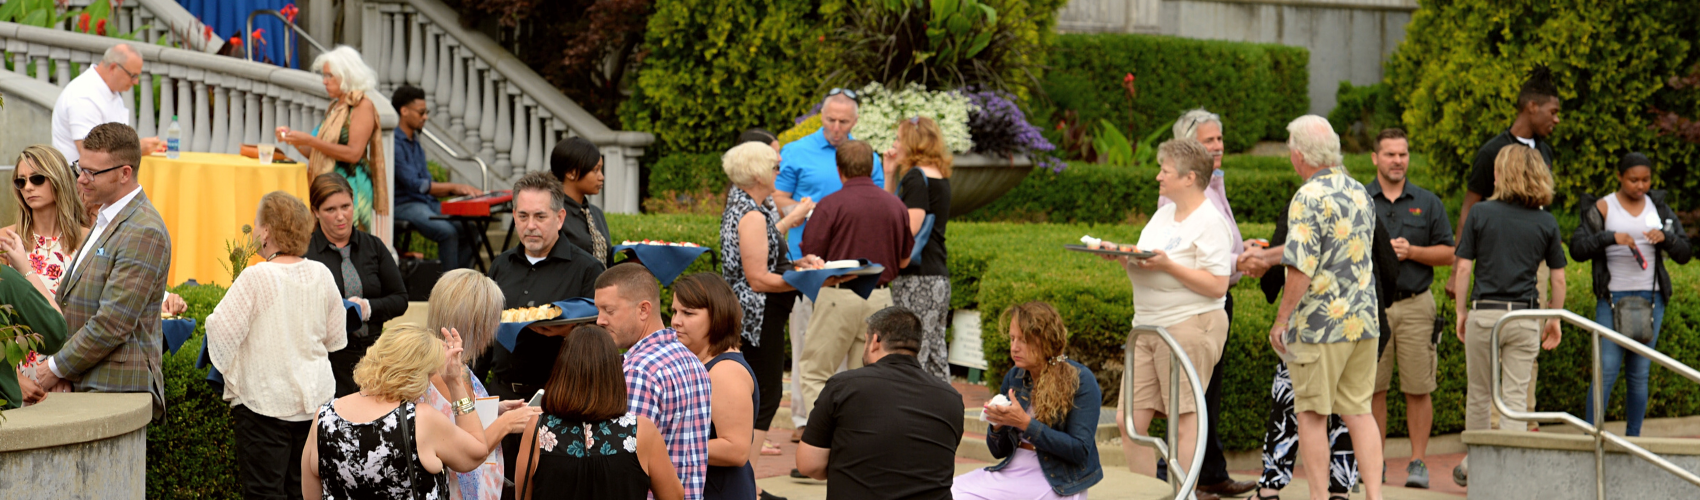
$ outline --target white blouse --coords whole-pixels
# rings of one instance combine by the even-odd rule
[[[335,383],[327,353],[342,349],[347,344],[346,311],[332,273],[320,262],[304,259],[291,265],[263,262],[244,270],[206,321],[209,358],[225,377],[224,399],[259,414],[287,421],[311,421],[319,406],[334,398]]]

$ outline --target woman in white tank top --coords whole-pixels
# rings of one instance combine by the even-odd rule
[[[1638,153],[1629,153],[1618,165],[1619,190],[1598,199],[1585,195],[1577,206],[1581,221],[1571,240],[1571,257],[1578,261],[1592,261],[1594,290],[1597,300],[1595,321],[1610,328],[1613,324],[1613,304],[1627,297],[1639,297],[1654,303],[1654,330],[1648,347],[1656,347],[1665,307],[1671,293],[1671,282],[1663,261],[1667,256],[1680,265],[1688,262],[1692,256],[1687,235],[1674,213],[1664,202],[1664,191],[1650,191],[1653,172],[1650,160]],[[1608,397],[1620,368],[1627,366],[1627,435],[1639,436],[1646,410],[1648,394],[1647,385],[1650,361],[1627,351],[1613,342],[1600,342],[1601,379]],[[1587,400],[1587,419],[1592,421],[1595,410],[1591,396]]]

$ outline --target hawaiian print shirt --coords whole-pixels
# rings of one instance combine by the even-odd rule
[[[1298,191],[1289,207],[1289,236],[1281,262],[1311,277],[1311,284],[1289,320],[1288,326],[1299,343],[1335,343],[1377,338],[1378,332],[1377,299],[1371,260],[1372,239],[1377,218],[1364,186],[1349,176],[1344,167],[1335,167],[1315,173]]]

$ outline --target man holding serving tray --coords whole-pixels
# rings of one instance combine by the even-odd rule
[[[558,179],[545,171],[525,175],[513,184],[513,220],[522,244],[498,255],[491,264],[489,276],[500,288],[505,299],[504,309],[534,308],[569,299],[594,297],[594,282],[605,269],[603,263],[575,245],[562,243],[561,228],[566,217],[565,194]],[[474,367],[474,374],[482,379],[490,372],[489,393],[503,400],[531,399],[549,379],[561,342],[561,337],[572,328],[526,329],[518,334],[511,351],[498,343]],[[508,477],[512,477],[519,449],[519,434],[505,436],[503,450]],[[538,320],[537,308],[526,311],[504,311],[503,322]]]

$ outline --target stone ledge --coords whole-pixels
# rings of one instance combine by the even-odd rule
[[[1591,452],[1594,448],[1594,438],[1585,435],[1499,430],[1491,431],[1467,431],[1462,434],[1462,439],[1465,444],[1472,446],[1489,446],[1513,448]],[[1689,455],[1700,456],[1700,439],[1629,437],[1629,441],[1653,453],[1663,455]],[[1607,442],[1606,451],[1610,453],[1627,453],[1626,449]]]
[[[5,411],[5,421],[0,422],[0,453],[91,442],[124,435],[145,427],[152,417],[152,397],[145,393],[52,393],[41,404]]]

